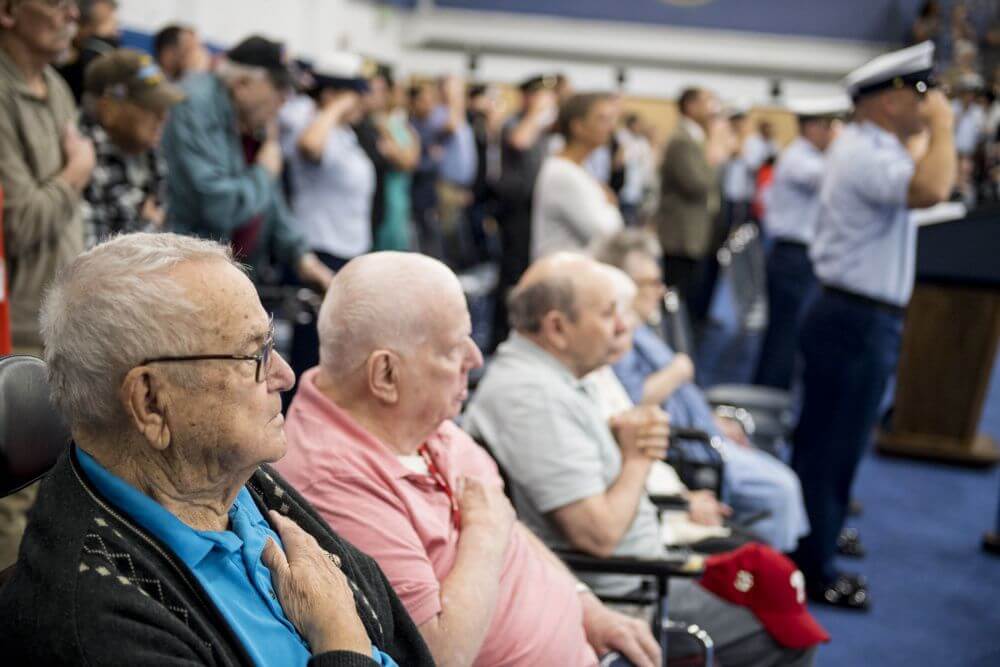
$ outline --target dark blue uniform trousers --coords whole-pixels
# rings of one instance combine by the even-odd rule
[[[903,324],[903,310],[884,306],[861,298],[824,288],[809,307],[802,322],[800,344],[804,359],[804,402],[799,422],[793,436],[792,466],[800,478],[811,527],[811,533],[801,540],[794,558],[809,582],[814,585],[829,583],[838,575],[833,563],[837,538],[843,527],[856,470],[878,419],[879,407],[889,380],[897,365]]]
[[[767,265],[767,288],[769,315],[767,332],[763,342],[757,366],[755,384],[790,390],[793,381],[801,320],[810,302],[820,290],[808,254],[808,246],[800,243],[778,240],[768,254]]]

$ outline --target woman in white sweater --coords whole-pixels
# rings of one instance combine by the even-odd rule
[[[556,127],[565,140],[563,150],[545,159],[535,185],[532,219],[532,259],[558,251],[585,249],[593,240],[612,234],[621,229],[624,225],[614,194],[585,170],[582,164],[593,151],[609,142],[617,117],[617,106],[611,96],[604,94],[583,94],[573,96],[562,105]]]

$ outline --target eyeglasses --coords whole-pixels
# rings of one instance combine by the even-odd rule
[[[255,380],[258,384],[265,379],[269,370],[275,344],[275,330],[272,316],[269,320],[268,332],[265,340],[257,352],[252,355],[241,355],[213,354],[182,356],[160,357],[145,359],[138,365],[144,365],[152,363],[201,361],[210,360],[223,360],[252,361],[256,362]]]

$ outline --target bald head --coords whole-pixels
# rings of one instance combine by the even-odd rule
[[[334,278],[327,292],[319,315],[320,365],[331,378],[341,378],[361,367],[373,350],[384,348],[398,350],[413,349],[426,340],[436,320],[434,313],[445,304],[464,303],[462,288],[455,275],[446,265],[432,258],[415,253],[379,252],[358,257],[347,264]]]
[[[604,363],[610,355],[614,339],[624,328],[617,306],[617,288],[608,270],[590,257],[567,253],[556,253],[537,261],[525,273],[511,294],[508,308],[512,327],[553,355],[579,378]]]
[[[468,372],[482,364],[482,356],[471,338],[472,326],[461,285],[451,270],[438,261],[419,254],[385,252],[366,255],[352,260],[333,278],[320,312],[320,368],[314,383],[320,392],[353,417],[355,421],[396,453],[410,456],[446,420],[456,417],[468,395]]]
[[[579,254],[562,252],[549,255],[533,263],[523,275],[509,296],[508,308],[511,328],[522,333],[538,333],[544,316],[553,310],[558,311],[572,320],[576,318],[576,307],[581,281],[599,272],[599,265],[588,257]]]

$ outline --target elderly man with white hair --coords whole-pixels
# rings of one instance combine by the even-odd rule
[[[140,233],[117,237],[78,257],[54,283],[42,308],[42,330],[53,398],[70,425],[74,441],[42,482],[13,577],[0,593],[0,641],[7,664],[72,665],[432,665],[433,660],[415,627],[375,562],[336,535],[298,494],[267,466],[286,452],[279,393],[293,385],[291,369],[274,350],[273,327],[251,284],[227,248],[214,242],[175,235]]]
[[[339,532],[377,559],[405,604],[440,665],[596,665],[598,656],[613,650],[623,653],[636,666],[660,665],[660,651],[646,624],[605,608],[513,514],[495,463],[450,420],[457,415],[467,394],[468,372],[483,362],[471,336],[470,318],[459,281],[445,265],[426,256],[385,252],[355,258],[334,278],[319,315],[320,366],[305,373],[288,415],[289,454],[277,467]]]

